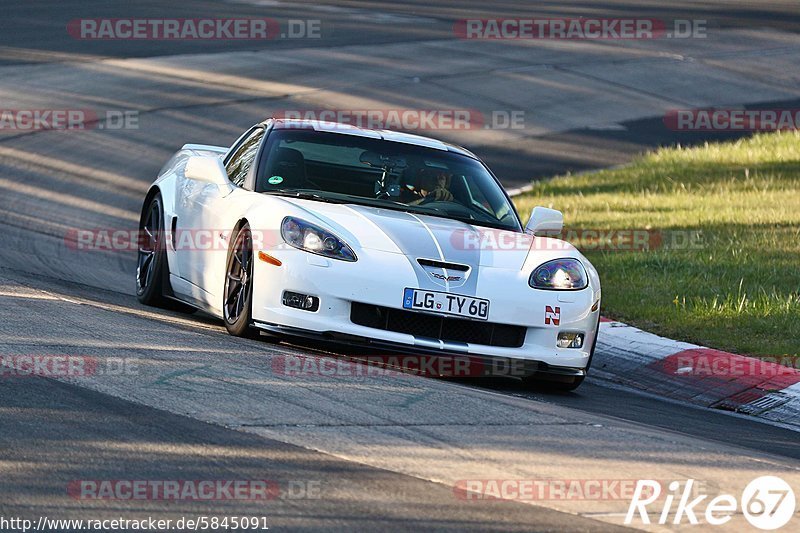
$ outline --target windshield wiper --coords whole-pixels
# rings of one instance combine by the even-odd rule
[[[347,203],[347,202],[337,199],[321,195],[315,192],[304,190],[287,189],[283,190],[264,191],[264,194],[297,198],[313,200],[330,203]]]
[[[445,213],[432,211],[428,212],[417,211],[412,213],[447,219],[462,222],[474,226],[486,227],[503,230],[519,232],[519,228],[509,227],[501,222],[500,221],[494,222],[478,219],[473,219]]]

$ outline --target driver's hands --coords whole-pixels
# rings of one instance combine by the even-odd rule
[[[455,201],[454,197],[450,191],[444,188],[436,188],[429,192],[424,190],[419,194],[423,197],[410,203],[410,205],[417,205],[424,204],[436,201],[449,202]]]
[[[449,191],[448,187],[451,175],[442,171],[437,174],[431,181],[430,177],[426,187],[423,187],[420,193],[423,198],[417,200],[411,204],[427,203],[435,201],[450,202],[454,202],[454,195]]]
[[[430,197],[430,201],[437,201],[450,202],[454,201],[454,197],[452,193],[447,189],[443,187],[437,187],[426,196],[426,199]]]

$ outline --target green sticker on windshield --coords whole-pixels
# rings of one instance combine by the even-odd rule
[[[273,185],[277,185],[283,182],[283,178],[280,176],[275,175],[277,176],[273,176],[268,179],[268,183]]]

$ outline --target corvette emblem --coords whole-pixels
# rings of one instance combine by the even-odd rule
[[[429,272],[430,275],[435,278],[438,279],[450,282],[453,282],[458,281],[462,279],[461,276],[445,276],[445,275],[433,272]]]

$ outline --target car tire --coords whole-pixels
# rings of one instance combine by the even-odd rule
[[[576,390],[583,382],[588,374],[594,355],[597,343],[597,339],[599,332],[599,318],[598,320],[594,338],[584,376],[567,377],[555,376],[549,376],[545,377],[534,375],[522,379],[524,383],[534,389],[551,391],[556,392],[570,392]]]
[[[138,300],[143,304],[191,314],[197,310],[193,307],[168,297],[172,292],[169,283],[169,273],[166,250],[163,202],[160,193],[156,193],[149,201],[140,218],[136,281],[136,292]]]
[[[556,376],[550,376],[535,375],[525,377],[522,380],[526,387],[538,391],[565,392],[574,391],[584,382],[585,376]]]
[[[595,331],[595,334],[591,350],[590,351],[590,356],[587,362],[587,365],[584,372],[588,375],[589,370],[591,366],[595,352],[597,341],[599,334],[599,327],[600,321],[598,316],[598,320]]]
[[[156,193],[150,200],[140,216],[136,280],[136,292],[138,300],[142,303],[149,306],[164,307],[167,303],[164,292],[165,269],[167,265],[166,250],[164,240],[164,221],[163,202],[160,193]]]
[[[251,231],[248,223],[246,223],[233,232],[230,242],[226,265],[222,307],[223,311],[223,318],[227,331],[233,336],[249,338],[257,338],[259,333],[252,325],[252,311],[253,269],[254,257]]]

